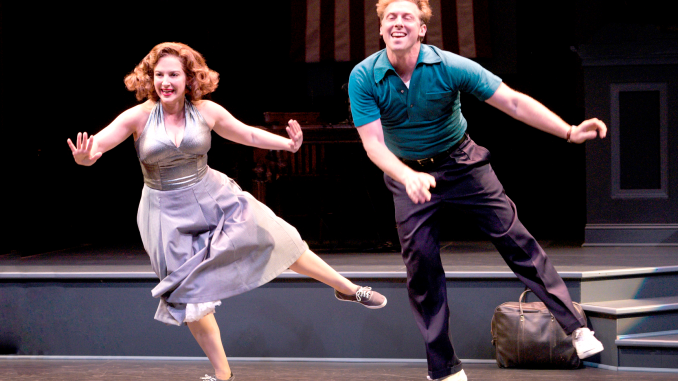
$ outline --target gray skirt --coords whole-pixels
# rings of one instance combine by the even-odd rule
[[[144,247],[148,254],[154,271],[161,281],[152,291],[153,297],[160,298],[160,303],[154,319],[168,324],[181,325],[186,315],[186,304],[210,302],[240,294],[269,282],[295,262],[308,248],[295,229],[248,193],[241,190],[234,181],[218,171],[209,169],[205,177],[199,182],[189,188],[167,191],[157,190],[144,186],[138,212],[137,221]]]

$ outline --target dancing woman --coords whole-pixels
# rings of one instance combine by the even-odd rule
[[[125,79],[126,86],[142,103],[125,111],[99,133],[88,137],[87,133],[78,133],[76,142],[67,141],[77,164],[87,166],[94,164],[102,155],[132,135],[145,180],[137,220],[143,243],[160,282],[152,291],[152,295],[161,300],[154,319],[168,324],[181,325],[186,324],[215,369],[215,376],[203,378],[210,380],[234,380],[221,340],[219,329],[213,314],[222,299],[242,293],[267,283],[287,268],[325,283],[334,289],[337,300],[358,302],[369,308],[380,308],[386,305],[386,298],[368,287],[360,287],[339,274],[310,250],[294,228],[273,214],[267,207],[245,192],[231,178],[207,166],[207,153],[210,147],[212,130],[222,137],[237,143],[264,149],[298,151],[304,137],[297,121],[290,120],[287,127],[288,139],[242,123],[217,103],[200,98],[216,90],[219,79],[218,74],[207,67],[201,54],[186,45],[178,43],[163,43],[154,47]]]

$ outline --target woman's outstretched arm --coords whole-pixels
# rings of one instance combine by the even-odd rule
[[[78,133],[75,144],[70,138],[66,141],[72,152],[75,162],[80,165],[90,166],[96,162],[104,153],[116,146],[138,130],[145,122],[148,117],[148,112],[144,111],[148,108],[146,104],[140,104],[120,114],[115,120],[96,135],[88,136],[87,132],[82,133]]]
[[[258,128],[246,125],[235,118],[226,110],[222,106],[210,101],[202,101],[199,107],[201,114],[208,120],[208,124],[213,125],[213,130],[219,135],[224,138],[240,144],[266,149],[283,150],[294,152],[298,151],[303,141],[303,136],[301,128],[297,121],[290,120],[286,129],[290,138],[285,138]]]

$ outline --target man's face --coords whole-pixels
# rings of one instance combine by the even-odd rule
[[[387,49],[395,52],[408,50],[419,43],[419,39],[425,35],[427,28],[421,22],[417,5],[408,1],[395,1],[385,8],[383,19],[381,21],[380,34],[383,38],[386,45]]]

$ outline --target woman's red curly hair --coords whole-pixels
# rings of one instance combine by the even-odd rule
[[[185,44],[172,42],[157,44],[124,80],[127,89],[136,93],[136,98],[140,101],[146,98],[157,102],[159,98],[154,86],[154,69],[160,59],[170,55],[180,59],[186,78],[186,96],[192,101],[200,100],[204,96],[216,90],[219,80],[219,74],[208,68],[202,55]]]

